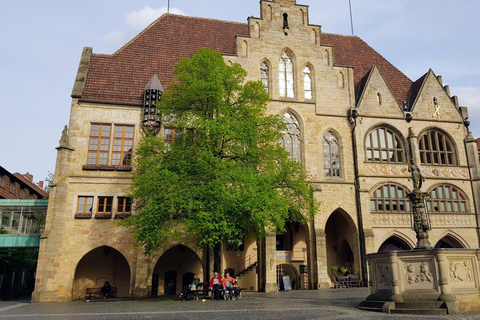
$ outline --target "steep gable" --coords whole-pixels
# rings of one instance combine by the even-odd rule
[[[452,100],[448,93],[432,70],[430,69],[427,74],[421,77],[422,81],[417,81],[416,83],[419,88],[414,102],[411,109],[413,118],[416,119],[420,119],[432,121],[446,121],[459,122],[463,121],[460,111],[452,101]]]
[[[388,114],[389,117],[393,117],[404,118],[404,114],[400,105],[399,105],[385,79],[378,68],[374,66],[369,74],[362,91],[357,106],[361,114],[367,116],[376,116]]]

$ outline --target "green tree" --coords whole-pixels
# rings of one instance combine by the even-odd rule
[[[123,223],[131,227],[133,236],[139,245],[143,245],[147,253],[156,250],[172,237],[187,233],[195,236],[199,244],[211,247],[221,244],[237,243],[249,232],[259,238],[264,237],[267,230],[284,233],[286,220],[304,221],[313,215],[315,208],[312,189],[300,163],[291,160],[288,153],[279,142],[286,127],[280,116],[265,114],[268,95],[261,82],[245,81],[246,73],[239,64],[227,65],[220,53],[207,49],[202,49],[190,59],[182,59],[175,67],[176,81],[170,85],[158,107],[164,119],[164,127],[175,129],[174,141],[168,143],[157,137],[147,134],[141,142],[136,152],[131,192],[137,214],[127,218]]]

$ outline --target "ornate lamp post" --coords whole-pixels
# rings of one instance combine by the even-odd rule
[[[411,172],[412,180],[414,188],[412,193],[406,195],[411,202],[412,210],[412,230],[416,231],[417,245],[415,249],[431,249],[432,247],[429,241],[429,237],[428,233],[431,229],[430,219],[426,210],[425,200],[428,194],[421,191],[422,182],[424,180],[418,167],[414,163],[413,159],[410,160],[409,171]]]

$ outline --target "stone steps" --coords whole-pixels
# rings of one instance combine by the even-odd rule
[[[364,301],[357,306],[357,308],[367,311],[382,312],[396,314],[430,315],[448,315],[446,307],[445,302],[441,301],[416,301],[400,302],[396,302],[376,301],[370,300],[368,301]]]

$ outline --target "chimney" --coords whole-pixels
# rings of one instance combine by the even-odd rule
[[[38,183],[39,189],[40,187],[43,191],[44,187],[44,181],[39,181]]]
[[[25,178],[31,182],[33,182],[33,175],[32,175],[28,172],[22,176],[26,177]]]

